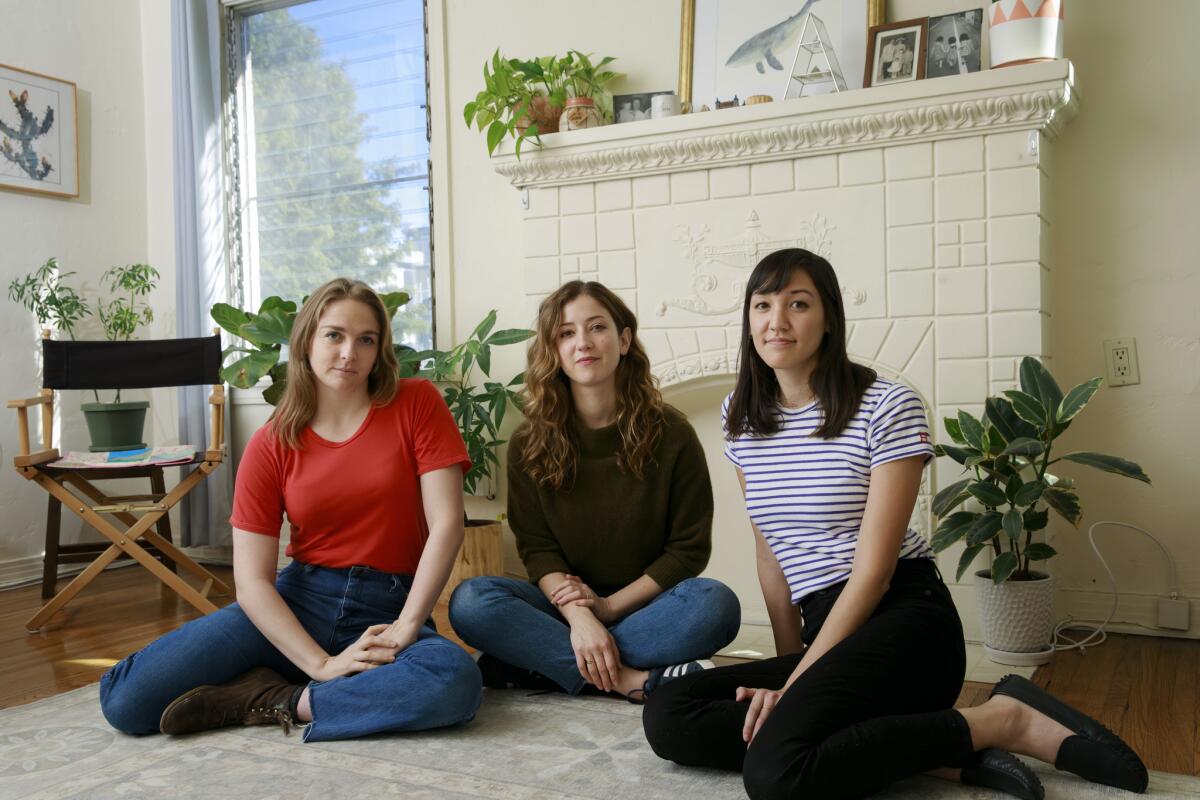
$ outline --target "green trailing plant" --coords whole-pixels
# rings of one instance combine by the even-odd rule
[[[1150,479],[1138,464],[1116,456],[1087,451],[1073,452],[1052,459],[1052,445],[1086,406],[1103,381],[1093,378],[1063,393],[1051,374],[1038,360],[1026,356],[1019,367],[1019,389],[1004,391],[1004,397],[987,397],[982,420],[960,409],[956,417],[943,420],[953,444],[935,446],[937,456],[947,456],[963,466],[968,476],[940,490],[933,500],[932,511],[941,521],[931,541],[934,552],[942,552],[961,540],[966,544],[956,572],[959,580],[980,553],[990,549],[990,575],[994,582],[1031,579],[1030,564],[1052,558],[1057,552],[1047,543],[1034,541],[1035,534],[1047,527],[1050,509],[1077,528],[1083,512],[1073,480],[1052,475],[1049,468],[1060,462],[1076,463],[1148,483]]]
[[[524,379],[524,371],[518,374],[506,383],[489,379],[477,384],[471,375],[477,365],[485,377],[491,378],[491,351],[493,347],[517,344],[533,336],[534,331],[523,329],[493,330],[497,319],[497,310],[491,310],[467,339],[449,351],[429,350],[404,353],[399,359],[402,377],[415,375],[428,378],[441,386],[444,398],[462,434],[473,467],[464,475],[464,488],[469,493],[474,493],[480,481],[492,478],[500,463],[495,449],[506,442],[498,437],[508,406],[522,407],[519,391]]]
[[[604,68],[615,59],[607,56],[594,65],[591,61],[591,55],[572,50],[564,56],[547,56],[525,60],[503,58],[497,49],[489,61],[483,64],[484,88],[464,108],[464,119],[468,127],[474,126],[486,135],[489,156],[506,136],[515,139],[514,151],[519,160],[523,143],[531,137],[539,147],[541,142],[537,123],[533,121],[533,105],[542,97],[547,105],[561,109],[569,96],[594,97],[606,117],[611,119],[611,103],[603,87],[622,74]]]
[[[221,369],[222,380],[237,388],[248,389],[255,387],[263,377],[270,377],[271,384],[263,391],[263,399],[272,406],[277,404],[286,386],[287,374],[287,361],[282,359],[283,349],[289,342],[298,308],[296,302],[271,295],[262,302],[257,312],[248,312],[225,303],[215,304],[210,312],[212,319],[224,330],[241,340],[224,349],[222,356],[226,364]],[[409,300],[409,295],[403,292],[389,292],[380,295],[387,309],[390,320]],[[397,357],[413,349],[397,343],[394,347]]]
[[[514,137],[517,157],[526,138],[532,137],[540,144],[537,124],[521,125],[528,122],[533,98],[536,92],[529,78],[522,69],[523,61],[502,58],[498,49],[489,63],[483,65],[484,89],[478,92],[475,99],[464,106],[464,117],[468,128],[475,124],[480,132],[486,132],[488,152],[490,156],[506,136]]]
[[[615,57],[605,57],[595,64],[591,62],[591,54],[586,54],[572,49],[567,56],[573,60],[566,79],[566,87],[570,96],[598,98],[604,92],[607,84],[624,74],[603,68],[614,61]]]

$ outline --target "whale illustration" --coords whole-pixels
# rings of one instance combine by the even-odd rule
[[[784,66],[775,55],[774,50],[782,50],[785,45],[799,33],[805,17],[813,3],[819,0],[806,0],[800,11],[779,23],[752,36],[738,47],[725,63],[729,67],[738,67],[754,64],[759,74],[765,74],[764,62],[776,70],[783,70]]]

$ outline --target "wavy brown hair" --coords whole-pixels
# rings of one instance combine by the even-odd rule
[[[611,317],[618,335],[626,329],[632,334],[628,351],[620,360],[616,372],[616,421],[622,445],[616,455],[619,468],[642,479],[665,426],[664,404],[655,378],[651,373],[649,359],[637,336],[637,320],[633,313],[617,295],[598,282],[576,281],[565,284],[547,297],[540,305],[536,323],[536,334],[528,350],[523,396],[525,419],[514,436],[519,438],[514,456],[517,464],[537,483],[558,490],[573,485],[579,449],[572,433],[574,411],[570,382],[559,364],[557,340],[565,306],[583,294],[600,303]]]
[[[289,342],[290,357],[287,363],[287,380],[284,392],[271,418],[273,433],[289,447],[300,450],[302,433],[316,415],[317,409],[316,377],[309,362],[309,353],[321,316],[331,304],[344,300],[355,300],[369,307],[374,313],[379,330],[377,357],[368,376],[368,392],[374,405],[386,405],[396,394],[398,366],[394,352],[390,320],[386,307],[377,293],[365,283],[345,278],[336,278],[320,286],[304,303],[295,319]]]
[[[742,319],[742,336],[737,379],[727,413],[727,439],[732,440],[745,434],[767,436],[777,433],[781,425],[778,413],[779,385],[775,373],[757,353],[750,328],[749,315],[753,294],[777,294],[790,283],[795,272],[804,271],[812,280],[821,300],[827,327],[818,351],[816,367],[809,379],[810,388],[824,415],[824,421],[811,435],[825,439],[839,436],[858,410],[863,395],[877,377],[875,371],[850,361],[846,347],[846,321],[841,291],[833,267],[821,256],[800,248],[790,248],[772,252],[758,263],[746,283]]]

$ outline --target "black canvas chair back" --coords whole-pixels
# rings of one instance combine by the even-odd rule
[[[43,338],[43,387],[49,389],[125,389],[213,384],[220,384],[221,344],[219,335],[206,337],[160,340],[116,341],[56,341]]]

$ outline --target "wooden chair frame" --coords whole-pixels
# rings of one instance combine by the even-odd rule
[[[53,447],[53,389],[43,389],[37,397],[7,401],[7,407],[17,410],[21,453],[14,458],[15,469],[26,479],[36,482],[54,498],[111,542],[99,556],[25,623],[26,630],[37,631],[116,559],[123,554],[135,560],[194,607],[207,615],[218,609],[207,597],[214,589],[221,594],[232,596],[231,588],[157,532],[151,529],[201,481],[221,465],[225,456],[224,425],[225,390],[222,384],[213,385],[209,400],[211,411],[211,435],[209,445],[194,469],[170,491],[124,497],[110,497],[96,488],[85,476],[88,470],[72,470],[55,478],[46,466],[59,458],[59,451]],[[31,452],[28,410],[35,406],[41,409],[41,451]],[[173,562],[176,567],[204,580],[199,592],[142,546],[147,545]],[[68,482],[83,494],[82,498],[65,487]],[[123,525],[123,530],[102,516],[109,515]]]

